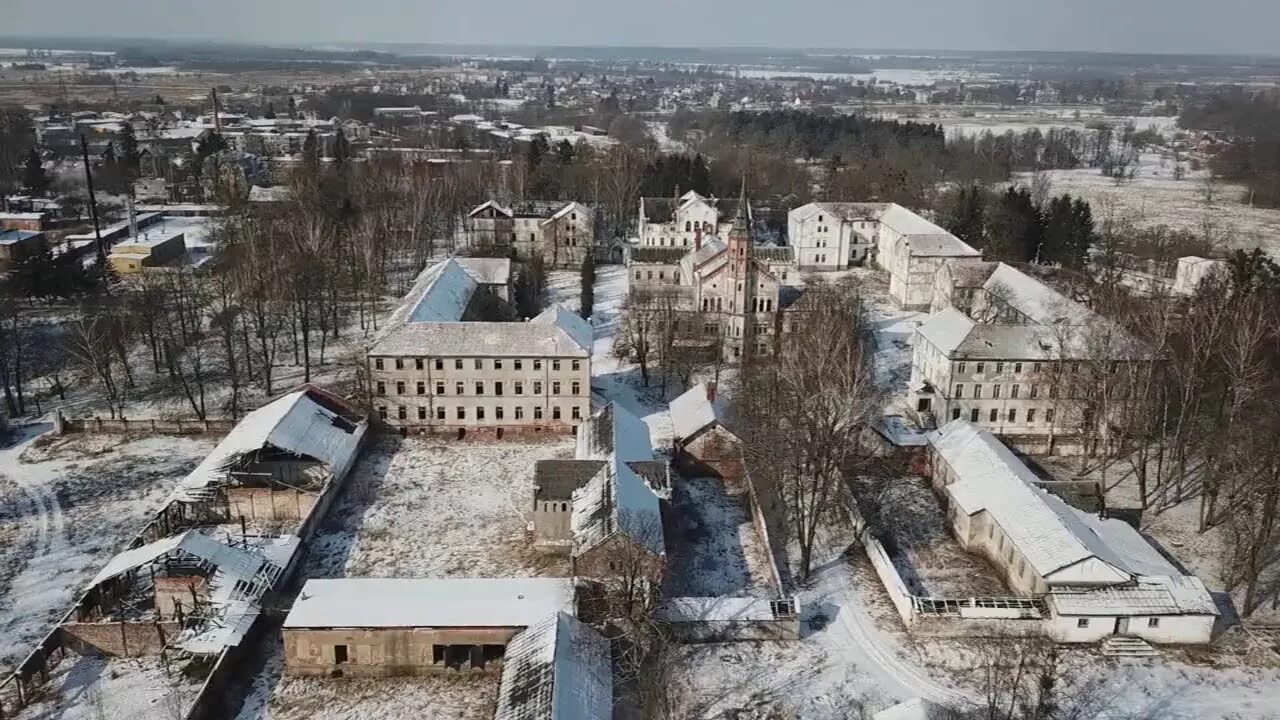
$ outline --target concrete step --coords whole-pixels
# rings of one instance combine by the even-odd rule
[[[1159,655],[1159,651],[1144,640],[1138,637],[1113,635],[1104,639],[1101,646],[1101,652],[1104,656],[1113,657],[1154,657]]]

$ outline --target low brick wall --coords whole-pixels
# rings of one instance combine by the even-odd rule
[[[176,621],[161,621],[157,622],[140,622],[66,623],[61,626],[63,646],[80,654],[96,654],[121,657],[129,657],[149,655],[158,655],[165,644],[179,633],[180,629]]]
[[[57,434],[76,434],[83,433],[116,434],[137,433],[179,435],[225,434],[235,427],[237,420],[227,419],[202,420],[194,419],[117,419],[89,418],[60,418],[56,421],[55,430]]]

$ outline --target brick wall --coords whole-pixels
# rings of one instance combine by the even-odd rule
[[[81,654],[94,654],[125,657],[149,655],[157,655],[168,640],[176,636],[180,629],[175,621],[155,622],[65,623],[61,629],[65,646]]]

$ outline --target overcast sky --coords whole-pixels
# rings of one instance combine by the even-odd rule
[[[1280,0],[333,0],[0,0],[0,34],[40,34],[193,37],[275,43],[332,42],[438,42],[519,44],[806,47],[1006,50],[1066,50],[1280,54]]]

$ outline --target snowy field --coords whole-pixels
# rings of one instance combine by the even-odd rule
[[[1260,247],[1273,254],[1280,253],[1280,209],[1251,208],[1245,203],[1246,191],[1243,186],[1217,182],[1212,186],[1213,204],[1206,205],[1207,171],[1192,172],[1189,168],[1183,180],[1174,179],[1174,163],[1154,153],[1142,153],[1135,179],[1118,184],[1095,168],[1047,171],[1053,194],[1069,193],[1091,202],[1095,219],[1100,223],[1109,217],[1133,219],[1139,226],[1164,226],[1201,234],[1207,222],[1228,243],[1227,249],[1249,249]],[[1017,178],[1030,183],[1030,178],[1024,174]]]
[[[735,490],[716,478],[699,477],[686,479],[677,477],[673,480],[672,517],[667,530],[668,562],[666,595],[695,597],[728,596],[771,597],[767,551],[748,515],[745,489]]]
[[[114,435],[48,436],[37,443],[38,435],[52,426],[41,425],[19,430],[18,443],[0,451],[0,638],[0,676],[7,674],[64,615],[94,573],[140,531],[153,514],[161,508],[177,481],[193,468],[216,444],[217,438],[165,437],[136,438]]]
[[[126,659],[70,655],[51,675],[49,692],[45,698],[27,707],[16,716],[15,720],[32,720],[56,718],[60,720],[172,720],[186,717],[185,712],[198,694],[201,682],[184,678],[181,669],[183,664],[175,661],[167,670],[158,657]]]
[[[539,459],[572,458],[573,438],[553,437],[544,442],[479,442],[461,443],[413,436],[406,438],[382,438],[367,448],[349,478],[343,496],[335,504],[313,544],[308,569],[308,577],[466,577],[566,576],[568,563],[534,553],[525,532],[531,518],[534,464]]]

